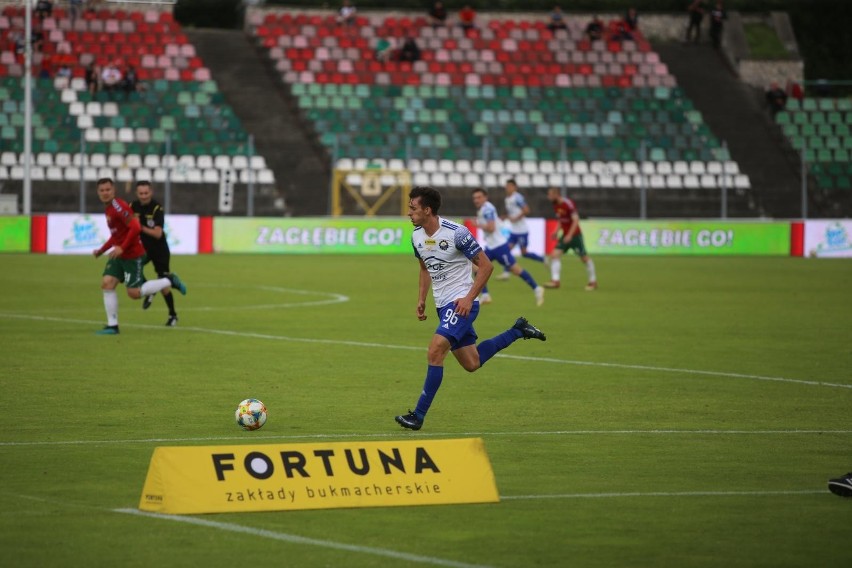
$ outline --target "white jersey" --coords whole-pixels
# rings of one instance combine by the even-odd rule
[[[485,239],[486,248],[490,249],[494,249],[509,242],[500,229],[501,223],[495,206],[487,200],[479,209],[477,213],[477,225],[482,228]],[[488,221],[494,221],[494,231],[488,232],[484,227]]]
[[[431,276],[433,297],[437,308],[439,308],[467,295],[473,285],[472,266],[471,260],[482,250],[473,236],[466,227],[439,217],[439,228],[434,235],[428,235],[422,227],[416,227],[412,234],[412,244],[416,257],[423,261]]]
[[[527,205],[524,197],[519,192],[515,191],[512,195],[505,198],[505,206],[508,218],[513,218],[521,215],[519,221],[511,221],[511,232],[514,234],[527,234],[529,231],[524,214],[524,209]]]

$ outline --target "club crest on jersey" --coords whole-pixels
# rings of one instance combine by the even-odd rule
[[[448,250],[449,246],[449,242],[447,240],[443,239],[442,239],[438,245],[441,250],[444,251]]]

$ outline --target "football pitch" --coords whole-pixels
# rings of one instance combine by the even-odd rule
[[[585,272],[573,257],[563,263],[563,288],[548,291],[544,306],[536,309],[532,292],[520,279],[490,283],[494,303],[483,306],[475,327],[481,339],[499,334],[522,314],[549,336],[547,342],[518,341],[471,375],[448,357],[444,382],[421,432],[404,431],[392,419],[415,405],[426,371],[426,347],[437,323],[433,310],[425,323],[415,317],[418,270],[414,257],[344,256],[173,256],[172,267],[188,285],[188,296],[177,296],[179,328],[166,328],[167,311],[161,298],[146,312],[119,287],[121,335],[95,336],[105,322],[100,285],[102,258],[0,254],[0,368],[5,416],[0,429],[0,564],[36,566],[228,566],[492,566],[849,567],[852,563],[852,501],[828,493],[826,481],[852,470],[852,262],[785,258],[596,258],[600,290],[584,293]],[[482,437],[495,474],[501,503],[174,516],[137,514],[137,508],[151,455],[157,446],[225,445],[468,438]],[[269,409],[269,422],[258,432],[243,432],[233,422],[236,403],[247,397],[261,398]],[[549,279],[545,266],[522,261],[540,282]]]

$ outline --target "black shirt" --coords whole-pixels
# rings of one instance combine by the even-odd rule
[[[145,228],[164,227],[164,211],[161,205],[157,201],[152,199],[148,204],[143,206],[138,200],[132,202],[131,207],[133,211],[139,218],[140,224]],[[143,232],[140,236],[148,257],[151,259],[161,258],[169,254],[169,249],[165,233],[164,232],[162,238],[157,239]]]

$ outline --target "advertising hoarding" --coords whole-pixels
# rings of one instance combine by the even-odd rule
[[[64,214],[59,213],[48,215],[47,230],[47,254],[90,254],[108,240],[110,234],[104,214]],[[167,215],[164,229],[166,233],[170,249],[172,254],[198,254],[198,217],[193,215]]]
[[[790,254],[790,222],[737,221],[623,220],[584,220],[581,224],[585,244],[589,254],[670,255],[771,255],[786,256]],[[557,224],[552,221],[547,224],[555,229]],[[548,243],[548,250],[552,250],[553,240]]]
[[[0,252],[29,252],[30,248],[30,235],[31,225],[29,216],[0,216]]]
[[[852,257],[852,220],[814,220],[816,221],[805,221],[803,254],[810,257],[831,258]]]
[[[409,219],[401,218],[215,218],[213,230],[214,252],[238,253],[337,254],[411,254],[410,238],[413,228]]]

